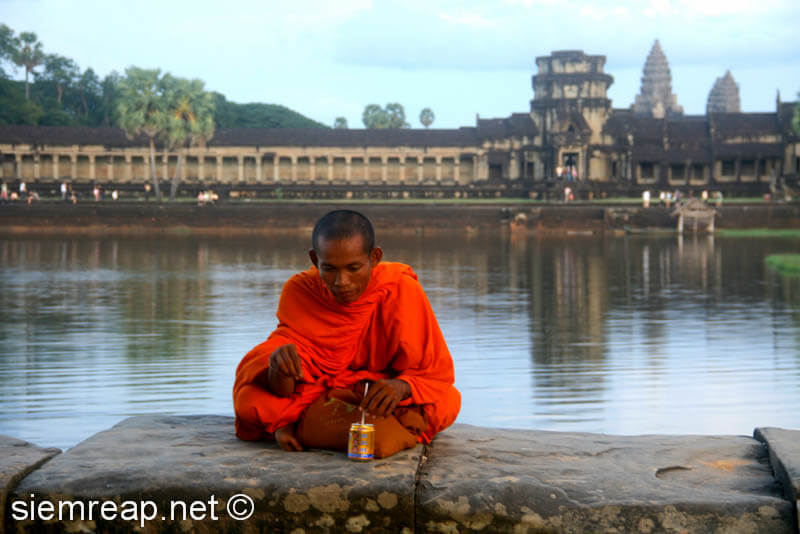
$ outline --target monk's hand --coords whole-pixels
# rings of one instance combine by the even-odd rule
[[[288,344],[277,348],[270,356],[268,375],[268,386],[270,391],[278,397],[287,397],[293,394],[295,389],[295,382],[301,380],[303,376],[302,364],[294,344]]]
[[[371,384],[367,394],[360,404],[360,408],[369,414],[376,417],[386,417],[392,414],[398,403],[411,396],[411,389],[408,383],[399,379],[382,379]]]
[[[289,424],[276,430],[274,434],[274,438],[277,443],[283,450],[290,451],[302,451],[304,450],[302,446],[295,436],[295,424]]]

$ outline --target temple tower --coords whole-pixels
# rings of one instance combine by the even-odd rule
[[[611,111],[611,102],[607,96],[607,91],[614,79],[603,71],[606,58],[601,55],[588,55],[578,50],[552,52],[550,56],[536,57],[538,72],[532,79],[534,98],[531,102],[531,117],[541,135],[541,151],[538,158],[536,175],[551,177],[558,175],[557,168],[563,172],[572,171],[570,178],[584,179],[590,172],[589,145],[602,143],[602,129]]]
[[[723,77],[718,77],[715,82],[709,94],[707,102],[706,113],[741,113],[740,104],[739,87],[728,69]]]
[[[683,113],[683,108],[677,104],[677,96],[672,93],[670,68],[658,40],[656,40],[648,55],[643,71],[640,94],[636,96],[632,109],[636,115],[658,118]]]

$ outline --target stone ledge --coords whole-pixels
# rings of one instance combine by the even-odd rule
[[[760,428],[771,449],[755,439],[737,436],[621,436],[482,428],[458,424],[439,435],[432,445],[405,451],[385,460],[363,463],[350,462],[342,452],[285,453],[273,443],[240,442],[233,435],[233,418],[218,416],[137,416],[126,420],[56,457],[23,479],[8,499],[29,502],[98,501],[154,501],[161,513],[169,509],[171,501],[208,503],[214,495],[213,507],[203,508],[207,519],[155,519],[143,525],[125,519],[80,521],[66,517],[59,521],[17,520],[6,510],[8,532],[283,532],[295,534],[314,532],[768,532],[797,532],[794,506],[773,476],[769,460],[775,447],[783,466],[798,466],[797,448],[779,446],[798,432]],[[239,493],[254,501],[254,513],[247,521],[236,521],[227,513],[226,503]],[[218,520],[209,519],[212,508]]]
[[[5,506],[9,496],[17,485],[24,477],[61,452],[58,448],[41,448],[22,440],[6,436],[0,435],[0,534],[5,532],[5,523],[2,519],[6,517]]]
[[[753,437],[767,445],[770,460],[775,476],[782,484],[785,497],[795,504],[796,521],[800,514],[800,431],[775,428],[756,428]],[[800,534],[800,520],[797,527]]]
[[[418,525],[426,532],[783,532],[793,532],[792,506],[781,496],[781,488],[773,478],[764,446],[751,438],[732,436],[630,436],[491,429],[463,425],[442,434],[434,443],[421,477],[417,514]]]
[[[324,451],[290,454],[280,450],[274,443],[241,442],[233,435],[233,418],[218,416],[140,416],[127,419],[108,430],[97,434],[61,455],[23,480],[15,492],[18,498],[28,500],[32,492],[38,500],[60,501],[67,500],[153,500],[161,513],[170,509],[170,501],[208,502],[212,495],[217,499],[216,513],[218,521],[169,520],[148,522],[149,531],[169,530],[203,532],[235,531],[258,532],[350,531],[389,532],[413,531],[414,522],[414,493],[416,473],[422,447],[402,452],[390,459],[361,464],[349,461],[344,454]],[[37,532],[45,528],[60,531],[97,531],[136,532],[138,523],[119,520],[108,522],[96,519],[92,522],[67,521],[45,525],[36,521],[17,521],[16,532]],[[225,506],[229,498],[243,493],[253,500],[256,510],[248,520],[238,523],[226,513]]]

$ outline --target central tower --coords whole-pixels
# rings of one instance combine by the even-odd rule
[[[603,71],[606,58],[602,55],[588,55],[581,51],[554,51],[550,56],[536,57],[538,73],[531,78],[535,97],[531,102],[531,117],[542,135],[542,146],[541,161],[543,176],[556,177],[559,170],[571,180],[576,173],[578,180],[585,179],[590,172],[589,145],[602,143],[602,129],[611,111],[611,102],[606,95],[614,78]]]

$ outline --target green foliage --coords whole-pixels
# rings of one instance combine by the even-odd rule
[[[410,125],[406,122],[404,109],[402,105],[398,103],[388,103],[385,108],[381,108],[378,104],[370,104],[366,106],[362,114],[362,120],[366,128],[371,129],[408,128]]]
[[[172,181],[170,191],[170,200],[175,201],[182,162],[184,157],[185,145],[204,145],[213,135],[215,126],[213,117],[214,107],[214,97],[204,89],[204,82],[198,79],[190,80],[174,77],[166,73],[161,81],[166,102],[167,122],[164,134],[167,146],[172,150],[179,149],[178,163]]]
[[[421,111],[419,119],[421,124],[427,129],[435,120],[435,116],[433,112],[430,108],[426,107]]]
[[[37,125],[44,112],[40,106],[25,98],[24,85],[22,82],[0,79],[0,124]]]
[[[3,68],[2,64],[12,60],[15,47],[15,38],[13,30],[5,24],[0,24],[0,78],[6,78],[7,75]]]
[[[80,70],[77,64],[71,59],[55,54],[47,54],[44,59],[44,71],[36,76],[36,81],[50,82],[54,85],[57,93],[57,102],[61,105],[64,89],[71,86],[79,78]]]
[[[120,82],[117,109],[119,125],[131,137],[143,134],[149,138],[151,175],[157,203],[161,201],[160,187],[155,167],[155,139],[165,135],[168,125],[167,99],[164,93],[164,86],[162,82],[160,69],[143,69],[136,67],[129,67],[126,71],[126,77]]]
[[[793,118],[792,125],[796,135],[800,136],[800,92],[798,92],[798,100],[796,104]]]
[[[77,89],[79,96],[83,117],[87,118],[92,114],[96,115],[98,112],[97,105],[102,96],[102,90],[101,83],[97,75],[91,68],[87,68],[77,82]]]
[[[215,107],[214,119],[218,128],[326,128],[326,126],[280,105],[259,103],[240,104],[228,101],[223,94],[213,92]]]
[[[44,54],[41,42],[38,41],[37,35],[33,32],[22,32],[14,42],[16,46],[12,56],[13,61],[16,65],[25,69],[26,99],[30,99],[29,74],[34,72],[34,69],[42,63],[44,59]]]
[[[102,111],[102,120],[101,124],[105,126],[110,126],[117,123],[116,104],[119,86],[123,78],[118,72],[113,71],[101,81],[101,101],[100,108]]]
[[[198,79],[190,80],[174,77],[169,74],[165,74],[161,81],[165,98],[168,117],[166,132],[167,144],[172,147],[182,146],[186,142],[193,145],[203,144],[212,137],[215,127],[213,116],[215,104],[212,94],[205,91],[203,82]]]
[[[117,109],[119,117],[119,125],[131,137],[142,134],[153,140],[165,130],[167,118],[166,111],[166,100],[163,93],[164,88],[161,82],[161,69],[143,69],[136,67],[129,67],[126,71],[126,77],[120,82]]]
[[[800,254],[773,254],[766,257],[765,260],[766,264],[773,269],[781,273],[791,275],[800,275]]]
[[[341,117],[336,117],[334,121],[334,129],[348,129],[348,124],[346,119],[347,118],[339,116]]]
[[[17,36],[6,24],[0,24],[0,124],[113,126],[121,124],[119,113],[120,86],[125,78],[114,70],[101,80],[90,67],[81,72],[74,60],[55,54],[44,54],[41,44],[34,33],[24,32]],[[194,132],[195,142],[201,137],[210,138],[215,127],[230,128],[244,127],[263,128],[326,128],[326,126],[280,105],[255,103],[241,104],[227,101],[223,95],[214,93],[204,97],[207,101],[203,106],[212,109],[211,119],[206,118],[199,130]],[[14,68],[14,64],[25,68],[26,83],[7,79],[7,67]],[[34,70],[43,64],[42,73]],[[34,73],[33,82],[29,80],[29,73]],[[204,84],[199,80],[192,80],[196,84]]]

